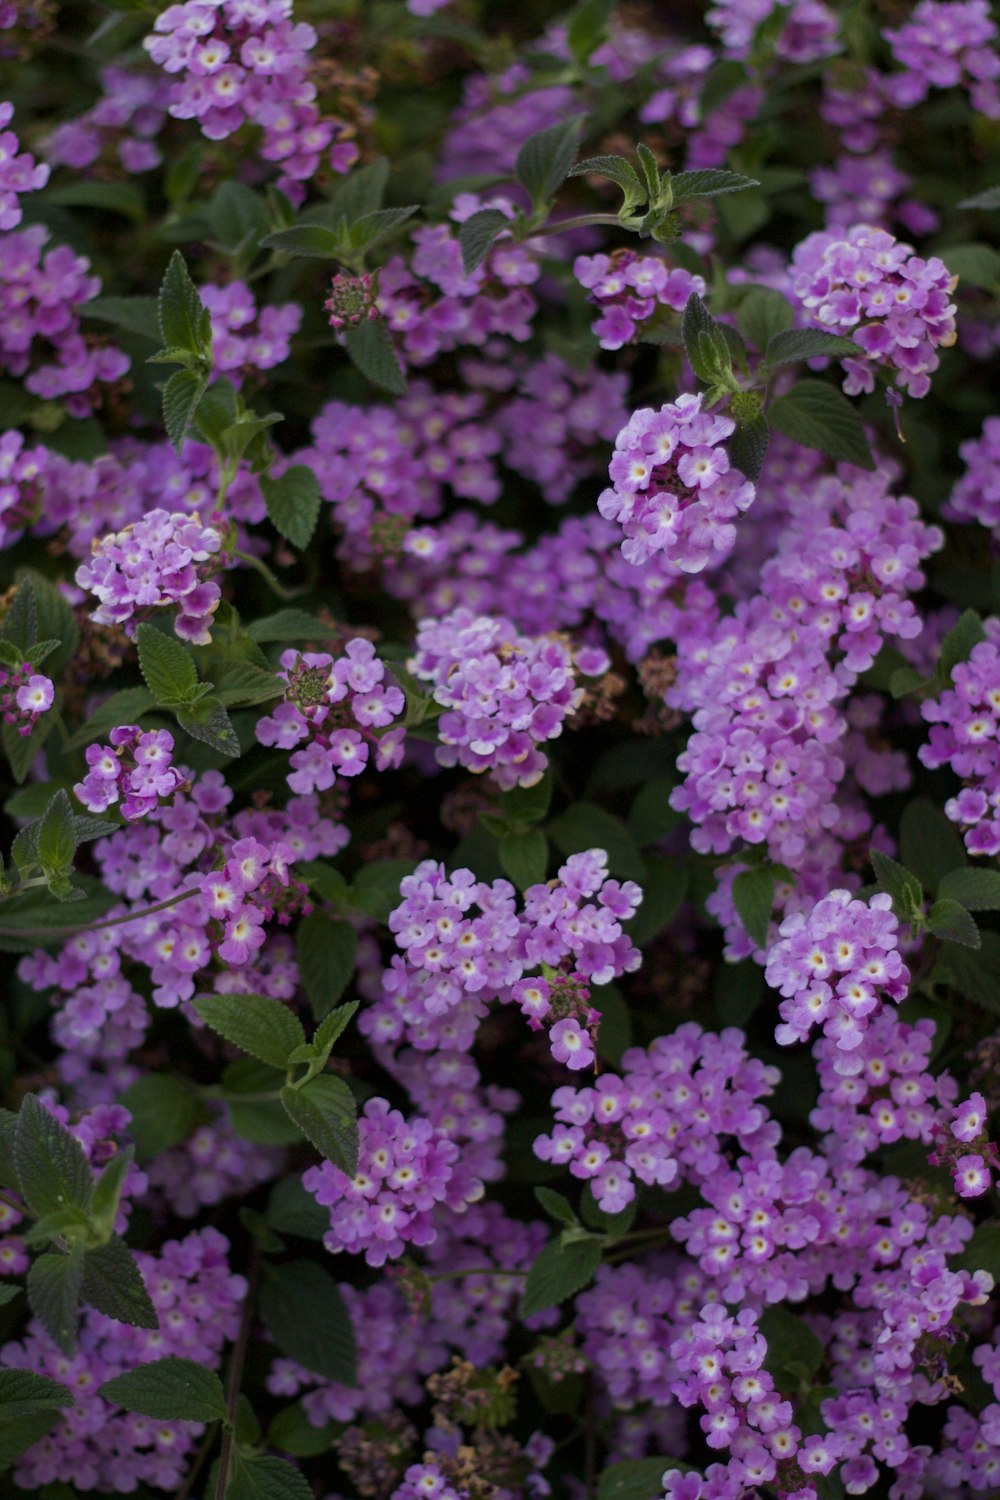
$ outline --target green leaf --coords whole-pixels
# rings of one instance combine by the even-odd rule
[[[986,244],[975,242],[948,248],[940,252],[941,257],[951,274],[959,276],[962,282],[987,291],[994,289],[1000,281],[1000,252]]]
[[[45,1436],[62,1419],[55,1410],[31,1412],[9,1425],[0,1424],[0,1471],[9,1469],[24,1452]]]
[[[368,319],[357,327],[344,330],[341,337],[348,354],[354,364],[373,385],[395,395],[404,395],[406,390],[405,376],[389,330],[383,319]]]
[[[133,1146],[129,1145],[112,1156],[102,1170],[94,1186],[92,1206],[92,1215],[94,1226],[106,1239],[110,1239],[113,1232],[128,1171],[135,1155]]]
[[[419,205],[415,204],[374,211],[361,217],[351,225],[348,234],[348,240],[351,247],[356,250],[367,250],[390,235],[420,209]]]
[[[622,821],[595,804],[585,801],[572,804],[548,826],[549,835],[558,848],[567,855],[598,847],[607,854],[609,868],[613,876],[641,881],[647,867],[632,835]]]
[[[313,1457],[330,1452],[334,1440],[343,1429],[343,1425],[331,1421],[318,1428],[310,1421],[300,1402],[296,1402],[280,1410],[268,1427],[266,1441],[268,1447],[301,1458]]]
[[[921,882],[900,863],[876,849],[870,849],[869,856],[880,890],[891,896],[897,917],[904,921],[912,921],[920,911],[923,895]]]
[[[192,1086],[173,1073],[147,1073],[130,1086],[120,1100],[132,1116],[129,1132],[134,1143],[138,1161],[144,1165],[161,1153],[179,1144],[200,1124],[209,1118]]]
[[[92,712],[82,726],[70,737],[65,746],[66,750],[73,750],[106,736],[110,729],[125,724],[137,723],[156,701],[153,694],[146,687],[134,687],[115,693]]]
[[[737,875],[733,881],[732,896],[734,906],[746,931],[758,949],[763,949],[767,946],[768,933],[773,906],[776,880],[773,868],[767,865],[758,865]]]
[[[720,327],[711,316],[704,302],[697,293],[692,293],[686,304],[682,320],[682,336],[687,359],[698,378],[711,385],[731,371],[731,357],[727,340]]]
[[[73,1395],[67,1387],[52,1379],[28,1370],[16,1369],[2,1369],[0,1373],[0,1423],[8,1423],[38,1411],[72,1407],[75,1403]]]
[[[330,1227],[329,1211],[317,1203],[315,1198],[302,1187],[301,1172],[280,1181],[271,1189],[266,1215],[267,1223],[275,1230],[283,1234],[294,1235],[319,1242]]]
[[[0,1284],[0,1307],[4,1307],[20,1295],[22,1288],[16,1285],[8,1284]]]
[[[258,643],[294,641],[321,641],[329,636],[332,627],[299,609],[287,608],[252,622],[247,628],[248,635]]]
[[[163,410],[163,422],[168,438],[177,454],[181,452],[197,407],[207,388],[207,379],[191,370],[181,369],[171,375],[162,390]]]
[[[227,707],[248,707],[271,701],[283,695],[284,684],[273,671],[267,670],[248,661],[232,661],[214,674],[216,678],[214,696]]]
[[[941,880],[938,889],[941,898],[958,902],[969,911],[1000,911],[1000,871],[969,866],[948,871]]]
[[[561,1237],[551,1241],[542,1251],[530,1268],[520,1306],[520,1317],[527,1319],[546,1308],[560,1304],[585,1287],[592,1279],[601,1260],[601,1241],[597,1238],[577,1239],[563,1245]]]
[[[901,863],[915,875],[925,889],[934,895],[943,876],[965,864],[966,854],[961,838],[940,807],[923,795],[910,801],[904,809],[900,823],[900,847]],[[954,892],[940,892],[956,898]]]
[[[499,839],[498,848],[499,860],[504,872],[521,892],[544,881],[548,862],[548,844],[544,833],[537,829],[530,829],[523,832],[508,832]]]
[[[132,333],[157,342],[159,337],[157,298],[141,296],[111,296],[95,298],[79,307],[79,316],[109,323]]]
[[[64,595],[52,580],[33,570],[18,569],[18,588],[28,587],[35,606],[36,639],[53,639],[59,643],[46,662],[46,674],[54,678],[59,677],[75,655],[79,644],[79,631],[73,610]]]
[[[766,347],[765,364],[768,368],[822,356],[833,358],[844,356],[858,357],[860,347],[851,339],[819,329],[800,329],[790,328],[772,336]]]
[[[201,301],[197,289],[188,272],[184,258],[180,251],[174,251],[159,292],[158,311],[160,334],[166,348],[179,348],[201,357],[210,357],[212,344],[210,314]]]
[[[300,977],[317,1019],[322,1019],[337,1002],[353,978],[357,944],[357,932],[348,922],[331,919],[322,912],[312,912],[300,924],[296,940],[297,955]]]
[[[380,157],[363,167],[353,169],[336,190],[331,202],[332,210],[349,224],[381,207],[389,177],[389,163],[387,158]]]
[[[273,1456],[247,1456],[238,1451],[235,1455],[233,1472],[226,1490],[225,1500],[313,1500],[313,1490],[302,1472],[286,1461]]]
[[[261,1283],[260,1312],[272,1339],[286,1357],[331,1381],[350,1387],[357,1385],[357,1355],[354,1331],[349,1312],[334,1278],[319,1265],[307,1260],[295,1260],[279,1266],[266,1265]]]
[[[313,1044],[320,1054],[327,1054],[346,1029],[359,1008],[360,1002],[355,1001],[329,1010],[314,1033]]]
[[[281,1091],[281,1100],[290,1118],[325,1157],[352,1178],[356,1173],[358,1157],[358,1135],[355,1100],[345,1080],[325,1073],[299,1088],[285,1086]]]
[[[1000,1224],[994,1223],[979,1224],[957,1257],[950,1258],[953,1269],[970,1271],[984,1270],[993,1275],[995,1280],[1000,1281]]]
[[[806,447],[818,449],[839,461],[846,461],[866,470],[874,470],[875,462],[871,454],[861,417],[849,400],[833,385],[814,380],[802,380],[772,404],[768,412],[771,425],[784,435]]]
[[[84,894],[82,899],[69,903],[55,902],[47,892],[35,890],[4,901],[0,907],[0,951],[22,953],[64,942],[67,933],[97,921],[120,899],[106,891],[92,877],[78,876],[75,881]]]
[[[300,550],[307,546],[315,529],[321,505],[321,495],[316,477],[312,469],[303,464],[295,464],[276,480],[261,474],[259,482],[267,506],[268,516],[278,531]]]
[[[615,182],[622,190],[624,198],[620,213],[626,215],[637,206],[647,201],[647,188],[633,165],[623,157],[615,155],[600,155],[578,162],[567,175],[574,177],[588,175],[603,176]]]
[[[969,609],[964,611],[954,626],[947,632],[942,641],[935,672],[949,683],[955,666],[968,660],[974,647],[987,639],[981,619],[975,611]]]
[[[268,229],[268,215],[263,203],[256,193],[242,183],[230,180],[222,183],[214,193],[207,212],[213,238],[230,254],[234,255],[251,246],[255,246]]]
[[[1000,186],[992,186],[972,196],[962,200],[956,205],[959,209],[973,209],[990,210],[1000,208]]]
[[[107,1243],[85,1253],[83,1267],[82,1300],[102,1313],[129,1326],[146,1329],[158,1329],[159,1319],[136,1262],[123,1239],[114,1235]]]
[[[757,482],[762,472],[770,440],[770,428],[766,417],[761,415],[746,421],[738,422],[735,432],[730,439],[727,446],[731,464],[753,483]]]
[[[256,994],[240,994],[203,995],[194,1002],[194,1009],[211,1029],[239,1048],[271,1066],[282,1070],[287,1069],[289,1054],[306,1040],[304,1031],[298,1019],[282,1001]]]
[[[89,1214],[93,1199],[93,1175],[82,1145],[48,1111],[35,1096],[29,1094],[24,1097],[18,1114],[14,1143],[14,1161],[23,1197],[35,1215],[44,1215],[66,1207],[76,1207]]]
[[[0,633],[0,640],[16,649],[18,655],[23,657],[30,647],[38,638],[38,617],[37,606],[32,581],[27,578],[18,588],[7,610]]]
[[[62,207],[96,208],[105,212],[115,212],[138,223],[148,216],[144,195],[138,186],[131,182],[93,181],[82,180],[64,186],[47,190],[45,194],[46,202]]]
[[[536,1186],[533,1191],[536,1199],[543,1210],[547,1214],[554,1220],[567,1227],[576,1226],[579,1222],[570,1202],[561,1194],[545,1186]]]
[[[952,984],[961,996],[993,1014],[1000,1014],[1000,935],[989,931],[981,933],[981,948],[975,951],[956,944],[941,952],[947,954],[946,962]]]
[[[193,708],[178,709],[176,713],[178,724],[192,737],[207,744],[221,754],[230,757],[238,757],[241,753],[240,743],[226,709],[219,699],[211,696],[201,699]]]
[[[536,211],[545,205],[568,175],[572,166],[584,120],[582,115],[533,133],[524,143],[518,153],[515,164],[515,175],[518,182],[525,188]]]
[[[663,1474],[672,1469],[687,1471],[688,1465],[666,1456],[622,1461],[611,1465],[602,1472],[598,1480],[596,1500],[660,1500],[663,1494]]]
[[[75,1352],[77,1340],[77,1313],[84,1270],[82,1248],[77,1248],[71,1254],[45,1253],[32,1262],[27,1277],[27,1294],[31,1310],[61,1351],[69,1356]]]
[[[821,1341],[808,1327],[802,1318],[782,1306],[770,1306],[762,1313],[758,1321],[760,1330],[767,1342],[768,1350],[765,1359],[765,1367],[781,1389],[797,1392],[802,1388],[807,1389],[809,1380],[821,1366],[824,1358],[824,1347]]]
[[[351,889],[352,904],[380,922],[385,922],[391,912],[400,903],[400,887],[402,879],[413,873],[415,866],[411,860],[382,860],[363,866],[354,879]]]
[[[98,1390],[102,1397],[130,1412],[150,1417],[156,1421],[184,1420],[207,1424],[219,1420],[227,1420],[226,1402],[222,1384],[217,1375],[191,1360],[170,1356],[144,1364],[104,1383]]]
[[[463,261],[463,267],[467,275],[471,274],[483,261],[500,233],[509,228],[510,221],[506,214],[497,209],[486,208],[475,212],[461,224],[458,235]]]
[[[285,1070],[277,1070],[246,1056],[227,1066],[222,1077],[222,1085],[226,1093],[232,1127],[241,1138],[260,1145],[285,1145],[302,1142],[302,1132],[291,1120],[281,1104],[279,1092],[284,1080]],[[273,1094],[271,1099],[255,1097],[243,1102],[238,1098],[242,1093],[255,1096]]]
[[[980,949],[982,945],[980,933],[976,923],[968,911],[954,899],[943,898],[938,900],[931,906],[927,919],[928,928],[936,936],[947,942],[956,943],[972,949]]]
[[[712,169],[701,169],[677,173],[669,179],[674,205],[690,199],[709,197],[743,191],[760,185],[759,181],[728,170]]]
[[[38,859],[46,876],[66,875],[72,870],[77,844],[72,807],[66,790],[61,789],[56,792],[38,826],[35,842]]]
[[[45,713],[29,735],[23,737],[13,725],[3,724],[2,735],[2,744],[15,781],[19,784],[24,782],[39,751],[45,743],[55,723],[56,715],[52,713]]]
[[[663,856],[649,855],[646,860],[646,871],[642,880],[643,899],[635,916],[625,923],[625,929],[635,945],[641,947],[658,935],[676,915],[687,893],[689,881],[689,873],[685,862],[675,856]]]
[[[343,234],[323,226],[311,224],[301,224],[288,228],[265,235],[260,241],[260,246],[277,250],[294,257],[315,258],[330,260],[340,260],[346,248]]]
[[[167,708],[186,707],[195,702],[198,684],[197,671],[190,653],[174,635],[169,635],[146,623],[138,625],[137,639],[140,668],[144,679],[157,703]]]

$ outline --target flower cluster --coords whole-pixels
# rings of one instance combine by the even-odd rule
[[[20,195],[44,187],[49,177],[48,165],[36,163],[30,153],[18,151],[20,143],[15,132],[6,129],[13,117],[14,109],[8,101],[0,104],[0,231],[10,231],[22,221],[22,211],[18,200]]]
[[[41,446],[25,449],[23,434],[13,429],[0,433],[0,546],[9,546],[20,539],[25,529],[37,516],[42,485],[49,458],[48,450]]]
[[[942,1130],[928,1159],[931,1164],[950,1166],[956,1193],[965,1199],[980,1197],[994,1185],[991,1171],[1000,1172],[1000,1152],[987,1136],[988,1110],[982,1094],[976,1092],[955,1109],[948,1130]]]
[[[198,515],[156,509],[121,530],[94,541],[92,559],[76,569],[76,583],[98,596],[99,605],[91,617],[99,624],[128,626],[149,609],[177,606],[174,628],[180,638],[199,645],[209,642],[212,619],[222,596],[219,585],[207,575],[219,566],[215,560],[223,545],[222,533],[212,525],[203,525]]]
[[[29,735],[38,719],[52,707],[55,694],[54,684],[48,677],[36,671],[29,661],[16,666],[0,666],[0,718],[4,725],[11,726],[22,736]]]
[[[796,247],[792,260],[794,295],[815,325],[853,337],[864,357],[845,359],[845,390],[851,394],[875,389],[871,363],[896,371],[896,383],[915,397],[925,396],[930,388],[930,376],[939,365],[937,349],[956,342],[955,305],[950,299],[956,282],[938,256],[925,259],[916,254],[912,245],[897,240],[887,232],[867,224],[855,224],[842,234],[824,231],[810,235]]]
[[[806,1039],[817,1022],[846,1057],[838,1057],[835,1066],[847,1074],[862,1070],[864,1060],[854,1054],[883,997],[899,1002],[906,994],[910,975],[897,949],[898,925],[889,894],[876,893],[866,902],[853,898],[847,890],[833,890],[807,914],[793,913],[779,927],[780,940],[768,952],[765,980],[785,998],[779,1009],[783,1021],[776,1031],[777,1040],[785,1046]]]
[[[181,75],[169,91],[169,114],[180,119],[197,119],[203,134],[212,141],[226,139],[248,121],[262,129],[260,152],[265,161],[281,163],[282,181],[293,190],[314,175],[324,155],[335,171],[346,171],[357,157],[357,148],[342,136],[343,126],[322,116],[315,102],[317,90],[309,77],[309,53],[318,39],[312,26],[292,19],[292,0],[187,0],[163,10],[143,44],[150,57],[170,75]]]
[[[600,309],[600,315],[592,326],[602,348],[615,351],[632,342],[660,305],[679,313],[682,312],[692,294],[704,295],[706,288],[705,279],[680,267],[670,268],[662,259],[652,256],[642,256],[626,248],[610,255],[578,256],[574,263],[574,276],[590,292],[590,300]]]
[[[170,91],[169,80],[130,68],[110,65],[100,70],[102,93],[96,104],[82,115],[56,126],[45,145],[46,154],[53,163],[79,169],[97,163],[101,156],[115,158],[127,174],[151,171],[162,163],[162,152],[155,139],[163,127]]]
[[[225,1343],[235,1337],[247,1288],[245,1278],[228,1270],[228,1242],[218,1231],[207,1227],[180,1240],[165,1242],[157,1255],[138,1255],[141,1274],[159,1317],[159,1330],[138,1329],[94,1311],[86,1313],[77,1352],[69,1357],[60,1352],[39,1323],[33,1319],[22,1342],[4,1344],[0,1356],[6,1368],[32,1370],[71,1388],[75,1403],[47,1434],[17,1458],[14,1476],[18,1485],[31,1489],[59,1482],[86,1490],[129,1492],[141,1484],[171,1490],[180,1483],[203,1430],[202,1424],[183,1421],[156,1421],[123,1411],[98,1393],[101,1384],[154,1359],[174,1357],[195,1361],[211,1370],[219,1367]]]
[[[283,363],[289,357],[291,337],[298,331],[302,318],[302,309],[294,303],[265,306],[258,311],[253,294],[245,282],[236,280],[223,287],[208,285],[201,288],[200,297],[211,314],[213,367],[216,373],[223,373],[240,380]]]
[[[820,0],[715,0],[706,15],[706,22],[718,31],[727,55],[742,59],[750,54],[757,29],[775,13],[784,14],[775,43],[776,54],[790,62],[811,63],[839,51],[839,24],[835,11]]]
[[[1000,416],[990,416],[985,419],[980,436],[959,445],[959,454],[965,465],[964,472],[952,489],[945,512],[950,518],[965,522],[975,521],[993,531],[1000,527]]]
[[[435,754],[441,765],[461,765],[477,774],[489,771],[501,789],[531,786],[542,777],[548,761],[538,746],[562,733],[564,722],[582,702],[583,689],[577,685],[577,675],[599,676],[609,668],[608,656],[598,648],[574,651],[560,639],[526,637],[504,616],[478,616],[461,607],[442,618],[422,620],[417,631],[416,652],[407,665],[417,678],[431,684],[434,700],[445,710],[438,722],[440,745]]]
[[[78,311],[98,295],[102,283],[90,273],[90,262],[63,244],[42,253],[48,237],[45,227],[37,224],[4,235],[0,243],[0,365],[6,373],[23,378],[27,391],[46,400],[65,398],[66,409],[76,417],[90,416],[93,404],[88,396],[95,383],[116,381],[128,371],[131,361],[119,348],[81,333]]]
[[[895,107],[906,110],[920,104],[932,89],[946,89],[961,86],[968,90],[973,108],[990,119],[1000,118],[1000,57],[997,50],[997,28],[987,0],[921,0],[903,24],[895,28],[887,27],[883,34],[902,72],[889,75],[884,81],[885,95]]]
[[[74,787],[75,794],[89,811],[101,814],[116,803],[127,822],[146,816],[162,800],[169,798],[184,782],[184,773],[172,764],[174,737],[166,730],[143,732],[137,725],[118,726],[110,732],[108,745],[92,745],[87,748],[86,759],[89,769],[84,781]]]
[[[280,677],[286,684],[284,701],[258,721],[256,732],[259,743],[291,751],[288,785],[299,794],[328,790],[340,778],[358,776],[368,764],[373,747],[375,768],[381,771],[398,764],[402,754],[404,733],[403,727],[388,728],[406,707],[402,689],[385,679],[385,667],[370,641],[357,637],[346,642],[343,656],[288,650],[282,654]]]
[[[594,371],[585,376],[551,353],[534,362],[519,380],[515,392],[498,413],[497,424],[504,437],[503,459],[507,466],[537,484],[549,505],[565,504],[581,480],[601,471],[604,460],[603,444],[611,442],[629,417],[625,403],[625,382],[620,373]]]
[[[754,485],[731,466],[722,441],[736,430],[731,418],[702,411],[701,395],[685,395],[655,411],[649,407],[636,411],[616,438],[609,472],[613,487],[604,491],[597,504],[601,515],[620,524],[625,535],[621,550],[627,562],[640,565],[656,552],[664,552],[671,563],[686,573],[704,570],[714,554],[729,552],[735,539],[734,519],[754,502]]]
[[[331,1210],[330,1227],[323,1240],[329,1251],[363,1253],[368,1264],[376,1267],[403,1254],[407,1243],[425,1247],[436,1238],[436,1207],[441,1204],[458,1214],[483,1195],[483,1184],[469,1172],[457,1145],[427,1120],[416,1115],[408,1120],[383,1099],[370,1099],[359,1118],[360,1152],[357,1171],[353,1178],[328,1161],[304,1173],[303,1184],[321,1205]]]
[[[1000,651],[992,638],[974,646],[967,661],[956,664],[951,671],[952,685],[937,699],[928,699],[921,704],[921,714],[931,725],[928,742],[920,747],[918,754],[922,764],[932,768],[948,765],[966,783],[961,791],[945,803],[946,815],[963,828],[966,846],[973,855],[993,856],[1000,852],[1000,769],[996,751],[1000,710]]]

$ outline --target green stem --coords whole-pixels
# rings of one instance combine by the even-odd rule
[[[4,1191],[0,1190],[0,1201],[16,1211],[20,1215],[25,1218],[32,1219],[38,1217],[24,1204],[19,1202],[10,1196]]]
[[[510,1269],[491,1267],[479,1267],[481,1268],[461,1269],[428,1275],[426,1279],[432,1283],[453,1279],[476,1276],[494,1276],[527,1277],[528,1270]]]
[[[572,218],[547,222],[539,227],[527,229],[524,238],[533,238],[539,236],[557,234],[593,225],[603,225],[625,228],[617,214],[600,213],[582,215]]]
[[[48,877],[43,875],[29,878],[18,883],[0,895],[0,901],[7,900],[21,894],[28,889],[41,886],[48,886],[49,882]]]
[[[66,937],[82,932],[98,931],[146,917],[171,907],[182,901],[199,895],[197,889],[187,888],[160,902],[148,907],[96,922],[62,926],[55,930],[50,926],[44,927],[0,928],[0,937]]]
[[[247,1273],[247,1288],[238,1335],[231,1354],[227,1372],[225,1391],[228,1422],[223,1429],[218,1469],[215,1500],[225,1500],[232,1463],[236,1410],[250,1335],[256,1288],[260,1266],[260,1249],[254,1241]]]
[[[260,559],[238,549],[234,553],[234,557],[255,570],[262,576],[277,597],[287,602],[302,596],[307,591],[301,587],[290,589],[281,583],[269,567]]]

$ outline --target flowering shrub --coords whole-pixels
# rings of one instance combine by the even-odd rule
[[[1000,1028],[1000,371],[1000,11],[986,0],[725,0],[665,7],[650,0],[145,0],[0,2],[0,948],[8,967],[0,1057],[0,1495],[244,1500],[965,1500],[1000,1493]]]

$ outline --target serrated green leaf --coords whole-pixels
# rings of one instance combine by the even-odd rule
[[[140,668],[144,679],[156,702],[164,707],[173,708],[187,706],[195,701],[198,682],[196,667],[190,653],[175,636],[166,634],[150,624],[139,624],[137,631],[137,639]]]
[[[232,1476],[226,1490],[225,1500],[313,1500],[313,1490],[302,1472],[286,1461],[273,1456],[250,1456],[236,1452]]]
[[[412,874],[415,866],[413,861],[391,859],[378,861],[362,867],[355,877],[351,889],[352,904],[380,922],[385,922],[400,900],[400,886],[402,879]]]
[[[29,735],[23,737],[13,725],[4,723],[0,739],[15,781],[19,785],[24,782],[39,751],[45,744],[55,724],[57,715],[47,712],[41,716]]]
[[[8,1425],[0,1423],[0,1471],[10,1468],[25,1451],[46,1436],[62,1419],[56,1410],[30,1412]]]
[[[780,1389],[798,1392],[803,1381],[814,1375],[824,1360],[824,1347],[822,1341],[814,1334],[801,1317],[781,1306],[770,1306],[760,1315],[759,1326],[768,1346],[764,1366],[774,1378]]]
[[[217,188],[208,207],[207,212],[213,238],[230,254],[235,254],[251,245],[255,246],[268,229],[268,215],[263,203],[254,191],[240,182],[227,180]]]
[[[768,415],[771,425],[785,436],[809,448],[815,448],[840,461],[848,462],[868,471],[874,470],[875,465],[858,411],[836,386],[820,381],[803,379],[769,407]]]
[[[282,229],[266,235],[260,241],[260,245],[296,257],[339,260],[347,248],[342,234],[330,228],[312,224],[300,224],[289,228]]]
[[[112,728],[125,724],[137,723],[156,701],[154,696],[146,687],[134,687],[117,692],[94,709],[85,722],[69,739],[65,748],[71,750],[79,748],[106,735]]]
[[[962,867],[967,859],[964,845],[955,827],[946,816],[942,808],[922,795],[908,802],[901,817],[899,841],[901,862],[930,893],[937,893],[939,883],[948,872]]]
[[[966,609],[954,626],[947,632],[942,641],[936,669],[937,674],[946,681],[950,681],[955,666],[968,660],[974,647],[987,639],[981,618],[974,610]]]
[[[344,1080],[331,1074],[323,1074],[299,1088],[285,1086],[281,1091],[281,1101],[291,1119],[321,1153],[350,1177],[356,1175],[358,1159],[358,1130],[354,1097]]]
[[[92,1217],[96,1228],[110,1238],[119,1210],[121,1198],[129,1168],[134,1157],[134,1148],[129,1146],[117,1152],[103,1168],[94,1186],[92,1209]]]
[[[216,1374],[191,1360],[170,1356],[144,1364],[103,1384],[98,1391],[102,1397],[127,1411],[146,1416],[158,1421],[181,1420],[207,1423],[227,1419],[225,1396],[221,1382]]]
[[[765,350],[765,364],[769,368],[821,356],[832,358],[858,356],[860,347],[850,339],[824,330],[806,328],[802,329],[789,328],[772,336]]]
[[[615,0],[582,0],[567,19],[566,36],[567,45],[573,58],[580,64],[588,62],[592,54],[606,39],[608,32],[608,25],[614,8]]]
[[[220,670],[213,670],[214,682],[214,696],[226,707],[240,707],[255,706],[281,697],[284,692],[284,683],[275,673],[248,661],[230,661]]]
[[[29,1304],[32,1312],[61,1351],[69,1356],[75,1352],[77,1340],[77,1311],[84,1270],[82,1248],[66,1255],[52,1252],[43,1254],[33,1261],[29,1269],[26,1286]]]
[[[203,305],[180,251],[174,251],[159,292],[158,309],[160,333],[164,346],[183,349],[194,355],[207,358],[211,353],[211,319],[208,311]]]
[[[145,1164],[161,1153],[180,1143],[200,1124],[209,1118],[193,1087],[178,1076],[166,1073],[149,1073],[140,1078],[125,1091],[120,1101],[133,1117],[129,1129],[140,1164]]]
[[[294,608],[288,608],[249,623],[247,634],[258,643],[293,641],[321,641],[330,635],[331,627],[304,611]]]
[[[951,870],[942,877],[938,889],[940,898],[958,902],[969,911],[1000,911],[1000,871],[970,866]]]
[[[390,168],[387,157],[379,157],[365,166],[353,169],[338,187],[332,198],[331,209],[338,218],[342,218],[349,224],[381,207],[388,182]]]
[[[35,839],[36,856],[45,873],[66,874],[71,871],[77,846],[72,807],[66,790],[60,789],[53,796],[45,813],[39,822]]]
[[[298,1019],[282,1001],[257,994],[241,994],[204,995],[195,1000],[194,1008],[203,1021],[214,1031],[239,1048],[273,1067],[283,1070],[287,1068],[289,1054],[306,1040],[305,1033]]]
[[[717,196],[741,191],[760,186],[759,181],[728,170],[714,169],[701,169],[677,173],[669,179],[673,195],[673,205],[692,199]]]
[[[109,323],[155,342],[159,339],[158,304],[156,298],[141,296],[111,296],[95,298],[79,307],[79,316]]]
[[[87,1252],[84,1257],[81,1296],[83,1301],[105,1315],[129,1326],[156,1330],[159,1326],[159,1318],[136,1262],[124,1241],[117,1236],[112,1236],[107,1243]]]
[[[770,440],[770,430],[767,418],[761,415],[746,421],[738,422],[735,431],[727,445],[731,464],[753,483],[757,482],[762,472]]]
[[[458,238],[462,253],[463,267],[468,276],[482,263],[491,249],[498,235],[509,227],[510,221],[506,214],[497,209],[486,208],[475,212],[460,225]]]
[[[207,388],[207,378],[192,370],[182,369],[171,375],[162,390],[163,424],[169,440],[178,456],[183,447],[198,405]]]
[[[341,997],[353,978],[357,945],[357,931],[347,922],[333,919],[320,912],[312,912],[300,924],[296,940],[296,947],[300,978],[317,1019],[322,1019]]]
[[[578,1224],[577,1216],[569,1201],[561,1194],[545,1186],[536,1186],[533,1191],[536,1199],[540,1206],[551,1218],[567,1227],[571,1227]]]
[[[348,233],[348,241],[354,250],[366,250],[387,237],[419,211],[419,205],[415,204],[374,211],[361,217],[351,224]]]
[[[224,705],[213,695],[201,699],[193,708],[176,710],[177,723],[192,737],[207,744],[224,756],[236,757],[241,754],[240,743]]]
[[[548,841],[540,829],[530,829],[522,832],[506,832],[500,838],[498,844],[499,861],[504,872],[520,891],[545,880],[548,860]]]
[[[970,914],[957,900],[942,897],[932,905],[927,917],[928,928],[936,936],[945,941],[958,944],[973,949],[980,949],[982,945],[980,932],[976,923]]]
[[[261,1282],[260,1311],[271,1337],[285,1356],[328,1380],[351,1388],[357,1384],[357,1355],[354,1331],[349,1311],[333,1277],[313,1261],[295,1260],[279,1266],[267,1265]]]
[[[281,534],[300,550],[307,546],[315,529],[321,506],[321,496],[317,479],[312,469],[302,463],[290,467],[277,479],[262,475],[259,481],[271,522]]]
[[[40,1411],[72,1407],[75,1403],[73,1395],[67,1387],[52,1379],[29,1370],[17,1369],[2,1369],[0,1373],[0,1423],[4,1424],[19,1420],[26,1415]]]
[[[341,336],[345,348],[353,363],[372,384],[395,395],[405,395],[406,379],[388,327],[382,318],[368,320],[356,327],[344,330]]]
[[[35,890],[4,901],[0,907],[0,951],[22,953],[61,943],[69,932],[89,925],[104,916],[119,898],[108,892],[93,877],[77,876],[77,884],[84,892],[84,897],[75,903],[60,903],[52,899],[47,892]]]
[[[947,954],[946,962],[954,986],[962,997],[994,1014],[1000,1014],[1000,935],[989,931],[981,933],[981,948],[975,951],[956,944],[941,952]]]
[[[527,139],[518,152],[515,164],[515,178],[525,189],[535,209],[539,209],[549,200],[570,172],[584,121],[584,116],[578,116],[536,132]]]
[[[601,1261],[601,1241],[595,1238],[573,1240],[564,1245],[560,1237],[551,1241],[538,1256],[529,1271],[520,1305],[520,1316],[526,1319],[549,1307],[559,1305],[590,1283]]]
[[[14,1160],[23,1197],[33,1212],[40,1216],[68,1207],[76,1207],[89,1214],[93,1199],[93,1175],[82,1146],[70,1132],[54,1118],[35,1096],[29,1094],[22,1099],[14,1139]]]
[[[939,253],[952,276],[957,275],[962,283],[989,291],[995,288],[1000,280],[1000,252],[985,243],[969,243],[947,248]]]
[[[663,1493],[663,1475],[670,1470],[686,1471],[689,1465],[668,1456],[620,1461],[605,1468],[599,1477],[595,1500],[661,1500]]]
[[[360,1002],[353,1001],[328,1011],[314,1033],[313,1044],[319,1053],[328,1053],[350,1023],[359,1008]]]
[[[625,158],[614,155],[601,155],[585,159],[574,166],[568,175],[572,177],[587,175],[603,176],[615,182],[622,189],[623,199],[620,214],[626,215],[639,205],[647,201],[648,193],[646,186],[636,170]]]
[[[775,872],[771,866],[761,865],[742,872],[735,877],[732,888],[732,898],[735,909],[745,929],[757,948],[766,948],[776,885]]]
[[[900,920],[911,921],[920,910],[923,894],[920,881],[900,863],[876,849],[870,849],[869,856],[880,890],[891,896],[896,914]]]

